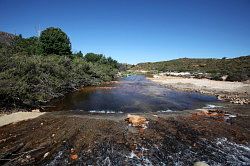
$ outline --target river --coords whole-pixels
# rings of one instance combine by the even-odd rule
[[[67,95],[62,99],[58,101],[53,103],[53,108],[50,110],[62,111],[66,111],[70,110],[75,111],[80,111],[90,113],[127,113],[150,112],[164,112],[179,111],[199,108],[212,103],[218,102],[217,98],[213,96],[210,96],[197,93],[186,92],[182,92],[166,88],[153,82],[149,80],[143,75],[132,75],[132,76],[121,78],[117,81],[100,85],[100,86],[85,87],[75,92],[71,93]]]

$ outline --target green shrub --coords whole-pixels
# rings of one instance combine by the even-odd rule
[[[0,64],[1,68],[0,73],[0,95],[1,105],[6,105],[14,106],[12,105],[25,106],[36,106],[42,104],[51,100],[51,99],[63,96],[67,92],[74,90],[80,87],[80,86],[93,85],[103,81],[108,81],[112,80],[117,72],[112,66],[104,64],[99,64],[85,61],[79,57],[75,57],[72,59],[68,56],[50,55],[46,56],[38,55],[28,55],[18,54],[7,56],[0,53]]]
[[[68,36],[58,28],[49,28],[42,32],[40,38],[34,37],[24,39],[21,35],[14,37],[13,41],[9,44],[0,43],[0,106],[4,106],[31,107],[38,106],[51,100],[52,99],[63,96],[66,93],[74,90],[82,86],[95,85],[103,81],[109,81],[113,79],[118,71],[118,62],[109,57],[107,59],[104,55],[91,53],[86,55],[83,57],[81,51],[71,55],[71,45]]]
[[[134,70],[154,70],[166,72],[167,71],[177,71],[179,72],[184,71],[188,71],[192,73],[199,72],[205,73],[209,73],[212,75],[212,79],[216,79],[219,80],[221,76],[225,75],[229,75],[228,79],[226,80],[231,81],[243,81],[249,79],[250,79],[250,56],[243,56],[241,57],[229,59],[224,58],[222,59],[201,59],[183,58],[174,60],[157,62],[151,63],[140,63],[133,67]]]
[[[14,52],[12,53],[21,53],[31,55],[39,55],[43,54],[43,52],[41,42],[40,42],[38,37],[22,38],[22,36],[17,36],[13,44],[14,44],[13,50]]]

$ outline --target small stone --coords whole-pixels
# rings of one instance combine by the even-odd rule
[[[43,158],[45,158],[51,153],[48,152],[44,154]]]
[[[210,166],[204,162],[202,162],[198,161],[200,162],[195,162],[193,166]]]
[[[74,153],[75,151],[75,149],[73,148],[71,148],[71,153]]]
[[[39,124],[42,126],[43,124],[44,123]]]
[[[74,160],[78,159],[78,155],[77,154],[73,154],[69,157],[73,160]]]
[[[52,137],[55,137],[55,134],[52,134]]]
[[[27,155],[26,158],[29,159],[31,158],[31,155]]]

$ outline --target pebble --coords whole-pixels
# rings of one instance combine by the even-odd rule
[[[74,160],[78,159],[78,155],[77,154],[73,154],[69,157],[73,160]]]
[[[198,161],[200,162],[195,162],[193,166],[210,166],[204,162],[202,162]]]
[[[31,155],[27,155],[26,158],[29,159],[31,158]]]
[[[46,153],[45,153],[43,157],[45,158],[51,153],[48,152]]]

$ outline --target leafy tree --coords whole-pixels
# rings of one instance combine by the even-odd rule
[[[84,59],[88,62],[97,62],[101,60],[103,56],[102,54],[88,53],[84,56]]]
[[[71,44],[68,36],[59,28],[50,27],[43,31],[42,32],[40,36],[40,41],[42,45],[43,51],[45,54],[49,54],[66,55],[70,55],[71,53]]]

